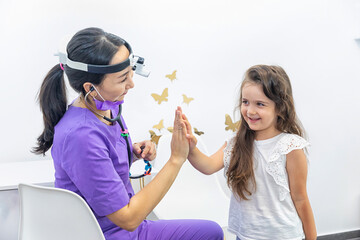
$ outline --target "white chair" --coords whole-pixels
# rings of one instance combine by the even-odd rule
[[[103,233],[93,213],[85,201],[79,195],[67,190],[49,187],[45,187],[26,184],[19,184],[20,206],[19,240],[80,240],[84,239],[89,240],[105,240]]]
[[[187,219],[191,218],[196,219],[205,219],[215,221],[223,228],[227,240],[231,239],[235,239],[234,236],[226,231],[227,227],[229,206],[230,202],[229,191],[219,179],[224,177],[221,172],[211,175],[205,175],[196,170],[187,160],[182,167],[176,179],[168,192],[152,212],[160,219]],[[170,150],[171,134],[161,136],[158,144],[156,161],[155,159],[153,165],[159,171],[170,157],[171,149]],[[197,136],[198,142],[197,147],[204,153],[208,155],[207,150],[200,136]]]

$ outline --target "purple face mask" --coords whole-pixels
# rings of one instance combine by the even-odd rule
[[[95,90],[99,95],[102,99],[103,101],[98,100],[95,98],[93,98],[94,102],[95,102],[96,106],[97,109],[103,111],[110,110],[114,110],[118,109],[118,106],[124,102],[124,100],[120,101],[109,101],[104,99],[94,86],[93,86]]]

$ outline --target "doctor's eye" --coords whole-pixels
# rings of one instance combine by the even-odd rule
[[[129,78],[125,77],[125,78],[118,79],[120,80],[116,83],[122,83],[127,82],[125,81]]]

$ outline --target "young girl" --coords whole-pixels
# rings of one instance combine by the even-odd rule
[[[44,121],[44,131],[38,138],[38,145],[33,151],[38,154],[45,154],[52,146],[51,153],[53,158],[55,170],[55,186],[73,191],[85,199],[94,213],[107,240],[140,240],[151,239],[166,240],[170,239],[219,240],[223,238],[222,228],[214,222],[205,220],[168,220],[150,221],[144,220],[164,196],[174,181],[188,154],[189,146],[186,136],[186,126],[181,117],[181,109],[177,108],[171,145],[171,155],[169,160],[153,180],[135,195],[129,179],[129,169],[135,157],[151,161],[156,157],[155,145],[148,140],[132,144],[125,122],[121,115],[121,105],[126,95],[134,87],[133,76],[136,66],[136,73],[147,75],[142,69],[142,65],[137,65],[130,46],[126,41],[117,36],[96,28],[89,28],[80,31],[75,34],[67,45],[67,54],[60,52],[60,63],[53,67],[46,76],[40,90],[39,99]],[[67,106],[64,77],[66,73],[71,87],[80,94],[71,104]]]
[[[305,239],[316,239],[316,229],[313,215],[306,190],[307,168],[307,159],[303,149],[310,144],[302,138],[303,131],[296,116],[290,81],[286,73],[281,67],[275,66],[258,65],[250,68],[246,73],[241,88],[239,107],[241,114],[240,128],[235,136],[224,144],[216,153],[209,157],[200,152],[196,147],[196,139],[191,133],[191,127],[184,114],[182,118],[186,121],[190,150],[188,159],[195,168],[205,174],[211,174],[225,167],[227,181],[233,192],[231,199],[229,217],[229,230],[237,235],[237,239],[246,240],[289,240],[302,239],[305,232]]]

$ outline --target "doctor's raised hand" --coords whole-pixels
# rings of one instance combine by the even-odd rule
[[[187,137],[187,129],[185,123],[185,122],[182,117],[182,110],[179,106],[176,111],[173,130],[171,145],[172,157],[177,158],[183,163],[186,159],[188,155],[189,151],[189,145],[186,135]]]

